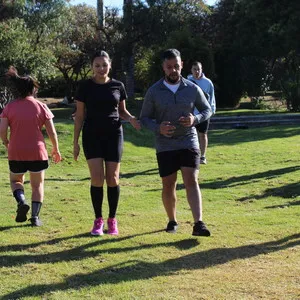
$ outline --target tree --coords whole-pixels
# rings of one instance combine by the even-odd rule
[[[156,1],[154,0],[150,1],[129,1],[131,6],[125,7],[124,14],[124,27],[128,30],[124,33],[123,44],[123,48],[126,52],[127,62],[132,65],[133,63],[132,57],[134,57],[134,64],[135,68],[134,73],[136,77],[139,90],[144,90],[154,79],[161,75],[161,66],[159,58],[157,58],[157,54],[164,49],[171,46],[171,43],[178,46],[179,50],[184,47],[186,50],[184,43],[180,43],[185,37],[190,38],[194,36],[195,42],[189,51],[184,51],[185,56],[184,59],[189,60],[193,60],[200,59],[198,50],[205,46],[211,53],[211,48],[203,41],[201,31],[204,19],[209,10],[203,1],[196,1],[192,0],[186,1],[179,0],[175,1],[166,0]],[[211,59],[207,64],[213,74],[213,64]],[[175,33],[180,39],[176,41]],[[150,69],[146,70],[147,65]],[[127,0],[125,4],[129,5]],[[199,28],[198,32],[195,28]],[[154,62],[158,62],[157,66]]]
[[[218,99],[231,106],[238,104],[239,98],[244,92],[254,96],[261,95],[264,91],[271,83],[273,76],[274,69],[278,61],[287,60],[288,54],[299,49],[299,39],[300,25],[299,20],[300,4],[298,0],[286,1],[282,1],[276,0],[272,1],[272,6],[267,0],[254,0],[250,1],[242,0],[220,0],[214,13],[213,17],[215,22],[216,70],[218,74],[218,83],[220,91]],[[287,69],[290,64],[284,64]]]
[[[23,6],[17,5],[14,9],[18,11],[18,17],[3,20],[0,24],[1,29],[0,34],[0,42],[3,46],[0,50],[0,65],[5,68],[12,64],[20,70],[28,74],[32,74],[37,77],[40,81],[45,81],[55,75],[55,68],[53,64],[55,58],[53,54],[53,40],[55,37],[55,30],[65,7],[64,1],[60,0],[48,0],[41,2],[26,2]]]

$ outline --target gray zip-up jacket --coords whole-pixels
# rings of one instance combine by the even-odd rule
[[[208,119],[212,114],[211,108],[202,91],[199,87],[190,81],[182,77],[181,78],[180,85],[175,94],[163,84],[164,78],[163,78],[150,87],[146,94],[140,116],[140,120],[143,126],[154,132],[156,137],[156,152],[169,151],[183,149],[199,149],[199,145],[197,133],[195,127],[183,127],[178,121],[181,116],[186,116],[190,113],[193,114],[195,106],[200,113],[195,116],[195,125]],[[160,134],[159,130],[160,124],[164,121],[170,121],[176,128],[174,135],[170,138]]]

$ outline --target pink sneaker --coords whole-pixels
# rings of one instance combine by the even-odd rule
[[[104,222],[102,217],[95,219],[93,228],[92,229],[91,234],[94,235],[103,235],[103,232]]]
[[[117,221],[116,218],[108,218],[107,225],[108,223],[108,232],[106,233],[113,235],[118,235],[119,231],[118,233]]]

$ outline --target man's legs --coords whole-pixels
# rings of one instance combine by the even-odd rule
[[[198,138],[200,146],[200,164],[206,164],[206,154],[208,143],[208,132],[210,121],[211,120],[207,120],[202,123],[198,124],[196,127],[198,135]]]
[[[187,198],[189,204],[193,214],[194,222],[202,221],[202,201],[201,192],[198,183],[198,178],[199,170],[193,168],[187,167],[182,167],[181,169],[183,180],[185,186]]]
[[[201,158],[205,158],[206,157],[206,153],[208,144],[208,136],[206,131],[206,133],[200,132],[198,132],[199,143],[200,145]]]
[[[176,194],[176,190],[177,172],[168,176],[162,177],[162,183],[163,187],[162,192],[162,201],[169,219],[169,221],[176,221],[176,203],[177,199]]]
[[[192,234],[196,236],[210,236],[210,233],[206,226],[202,220],[202,198],[200,188],[198,184],[198,175],[199,171],[197,169],[188,167],[182,167],[181,169],[183,180],[185,185],[187,198],[193,215],[194,221],[193,231]]]
[[[173,174],[163,177],[162,178],[163,189],[162,190],[162,197],[163,203],[169,219],[169,221],[166,228],[166,231],[170,233],[175,233],[177,229],[178,225],[176,218],[176,205],[177,199],[176,194],[176,190],[177,172],[173,173]]]

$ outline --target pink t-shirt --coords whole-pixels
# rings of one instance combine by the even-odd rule
[[[48,155],[43,135],[41,130],[46,120],[52,119],[54,116],[47,106],[31,96],[27,97],[22,99],[17,99],[7,104],[0,116],[2,118],[7,118],[10,129],[10,134],[8,152],[8,160],[27,161],[46,160],[48,159]]]

